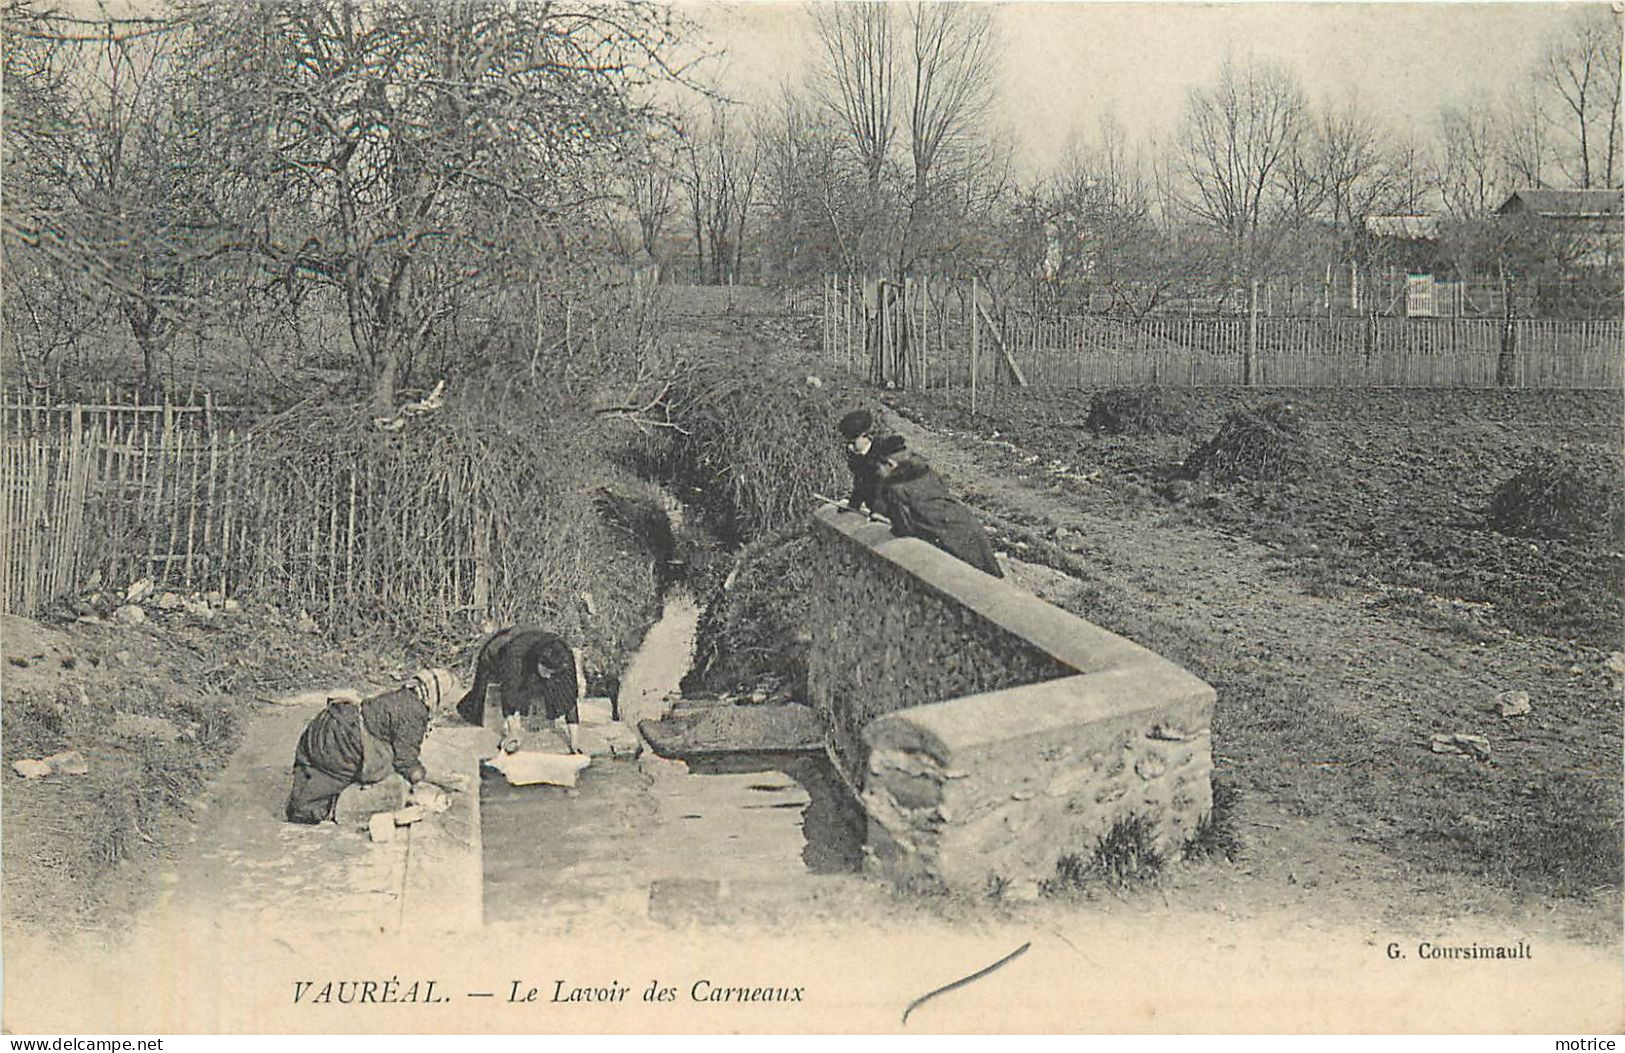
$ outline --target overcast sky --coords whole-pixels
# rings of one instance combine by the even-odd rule
[[[1047,167],[1062,151],[1070,132],[1093,133],[1101,113],[1112,110],[1127,126],[1168,136],[1175,130],[1187,88],[1211,81],[1226,53],[1278,60],[1292,67],[1314,100],[1355,96],[1395,130],[1428,134],[1438,107],[1499,92],[1511,79],[1524,77],[1549,38],[1575,10],[1575,5],[1527,2],[1398,4],[1146,3],[1061,2],[1000,4],[995,16],[1003,46],[1001,115],[1015,137],[1019,167],[1027,174]],[[817,46],[803,5],[771,2],[707,3],[689,5],[727,57],[717,77],[745,98],[768,90],[781,79],[802,77]]]

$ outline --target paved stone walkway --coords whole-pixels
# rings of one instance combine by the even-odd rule
[[[489,736],[480,729],[451,724],[433,728],[424,746],[424,759],[432,777],[453,789],[450,810],[398,831],[393,841],[374,844],[363,827],[367,813],[345,799],[344,823],[307,826],[286,823],[282,814],[289,786],[293,749],[304,726],[322,704],[306,698],[263,707],[252,721],[239,748],[201,805],[206,816],[184,861],[161,876],[164,886],[156,912],[165,917],[183,914],[206,927],[311,932],[390,932],[430,926],[447,930],[479,925],[480,854],[477,751]]]

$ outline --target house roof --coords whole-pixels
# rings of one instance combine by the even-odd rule
[[[1412,215],[1374,215],[1366,217],[1366,229],[1369,234],[1380,237],[1419,240],[1436,240],[1439,236],[1438,218],[1434,215],[1416,214]]]
[[[1500,215],[1523,211],[1550,218],[1603,218],[1621,216],[1625,193],[1618,189],[1572,189],[1566,190],[1526,189],[1513,192],[1497,210]]]

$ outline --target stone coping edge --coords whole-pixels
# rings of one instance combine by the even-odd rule
[[[1145,661],[1170,665],[1162,656],[1034,596],[1005,579],[993,578],[919,539],[894,537],[886,525],[871,522],[858,514],[838,511],[835,505],[825,505],[812,516],[819,527],[862,548],[921,582],[927,588],[975,613],[1009,633],[1028,641],[1033,647],[1081,673],[1099,672]]]
[[[994,578],[918,539],[894,537],[887,526],[827,504],[812,516],[818,527],[872,553],[946,599],[960,605],[1080,674],[897,710],[871,722],[863,734],[873,747],[921,749],[944,762],[953,751],[1086,723],[1116,719],[1178,705],[1212,706],[1217,694],[1211,686],[1156,653],[1044,601],[1004,579]],[[1169,728],[1167,734],[1177,735],[1206,730]]]

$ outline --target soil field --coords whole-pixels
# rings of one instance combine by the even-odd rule
[[[1575,640],[1609,650],[1620,649],[1625,608],[1625,537],[1570,540],[1518,537],[1493,530],[1487,516],[1494,490],[1541,453],[1578,445],[1604,451],[1618,463],[1621,449],[1622,406],[1619,393],[1396,389],[1311,389],[1285,394],[1239,389],[1210,389],[1172,394],[1185,414],[1178,434],[1105,437],[1086,427],[1092,391],[1002,391],[973,419],[965,395],[908,396],[901,402],[934,422],[1012,443],[1058,476],[1104,470],[1103,482],[1124,496],[1182,508],[1192,520],[1276,546],[1308,587],[1333,595],[1370,579],[1403,589],[1391,602],[1474,641],[1491,642],[1505,631]],[[1179,466],[1200,442],[1214,434],[1226,412],[1284,398],[1301,414],[1311,471],[1289,482],[1244,482],[1229,486],[1174,481]],[[1442,609],[1427,598],[1449,601]]]
[[[1622,403],[1614,394],[1457,391],[1292,392],[1315,469],[1291,484],[1215,484],[1177,480],[1175,468],[1235,407],[1271,398],[1257,391],[1192,392],[1182,433],[1103,437],[1086,428],[1090,392],[1013,392],[1004,388],[973,417],[959,395],[897,395],[892,422],[988,520],[1008,553],[1059,568],[1082,584],[1053,601],[1182,663],[1219,689],[1214,752],[1244,857],[1303,854],[1286,877],[1337,885],[1376,867],[1395,896],[1438,894],[1471,911],[1569,898],[1605,932],[1616,932],[1621,840],[1621,554],[1610,540],[1553,541],[1501,535],[1490,528],[1485,514],[1492,492],[1537,450],[1587,443],[1618,455]],[[1488,740],[1488,758],[1432,752],[1432,737],[1477,734]],[[1503,717],[1499,702],[1514,690],[1528,694],[1532,713]]]

